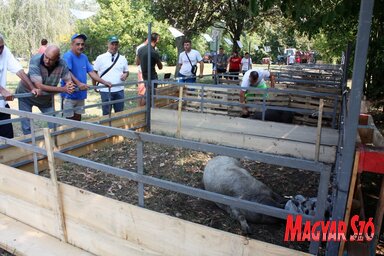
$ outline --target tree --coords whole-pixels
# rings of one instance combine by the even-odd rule
[[[178,52],[178,56],[183,50],[183,44],[184,38],[192,39],[193,37],[198,35],[199,32],[207,30],[219,17],[219,11],[222,1],[208,0],[205,1],[195,0],[175,1],[171,0],[158,0],[156,1],[149,1],[151,4],[151,11],[156,19],[166,21],[172,26],[183,32],[185,36],[176,38],[176,45]],[[176,75],[179,70],[176,70]]]
[[[284,15],[294,21],[298,30],[311,36],[320,35],[328,50],[327,54],[328,58],[332,58],[340,56],[341,51],[345,49],[348,42],[355,42],[357,30],[360,4],[360,0],[343,0],[339,1],[325,0],[320,2],[316,1],[296,0],[282,0],[280,6]],[[381,71],[384,64],[384,0],[376,0],[373,14],[369,49],[367,62],[365,83],[366,85],[366,95],[371,99],[376,100],[383,99],[384,95],[384,85],[382,82],[384,79],[384,73]]]
[[[272,1],[263,1],[237,0],[223,0],[220,9],[220,17],[225,23],[224,27],[231,38],[233,43],[233,47],[232,51],[238,51],[239,49],[237,42],[242,34],[246,33],[255,32],[263,26],[263,25],[260,21],[263,15],[262,11],[270,10]]]
[[[38,1],[28,0],[9,0],[9,1],[0,1],[1,12],[0,13],[0,26],[7,39],[7,43],[12,49],[15,55],[20,56],[29,57],[36,52],[42,38],[46,38],[50,42],[57,41],[60,35],[69,33],[71,28],[69,13],[69,7],[70,1],[68,0],[61,1],[57,0]]]
[[[107,39],[109,35],[117,35],[119,38],[120,46],[119,51],[127,57],[129,63],[134,63],[135,51],[136,47],[147,37],[148,27],[148,23],[152,22],[153,26],[151,31],[159,33],[161,39],[158,46],[162,54],[167,54],[169,61],[174,62],[175,58],[169,48],[173,39],[166,30],[168,26],[167,23],[155,21],[154,18],[148,10],[150,7],[147,3],[136,1],[114,0],[99,0],[100,9],[96,15],[88,19],[77,22],[78,30],[88,35],[87,47],[86,51],[90,59],[95,59],[96,56],[106,51]]]

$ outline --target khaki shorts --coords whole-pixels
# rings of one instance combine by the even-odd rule
[[[78,109],[74,110],[73,108],[78,107],[83,107],[85,104],[85,100],[78,100],[68,99],[64,99],[63,108],[64,109],[63,114],[64,117],[73,117],[75,113],[80,115],[85,113],[85,110],[83,109]]]

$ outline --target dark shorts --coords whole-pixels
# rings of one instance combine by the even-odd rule
[[[0,136],[8,138],[13,138],[14,136],[12,123],[10,123],[8,124],[0,125]],[[3,120],[7,120],[11,119],[11,116],[8,114],[0,112],[0,121]],[[10,108],[8,104],[6,104],[5,108]]]

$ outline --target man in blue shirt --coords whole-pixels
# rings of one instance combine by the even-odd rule
[[[85,111],[83,108],[79,109],[73,109],[79,107],[83,107],[85,103],[85,99],[87,98],[87,90],[89,87],[87,84],[87,74],[94,80],[109,87],[113,86],[111,83],[100,78],[93,68],[89,61],[87,56],[83,54],[85,43],[87,37],[83,34],[74,34],[71,38],[71,49],[63,55],[63,58],[66,62],[69,69],[71,73],[72,80],[79,89],[79,90],[71,94],[65,93],[62,94],[63,99],[64,117],[75,120],[80,121],[81,119],[81,115],[85,113]]]

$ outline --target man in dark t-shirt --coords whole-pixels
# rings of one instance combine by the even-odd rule
[[[160,37],[158,33],[152,33],[151,38],[151,44],[146,46],[141,47],[138,52],[138,61],[140,64],[144,80],[148,80],[148,73],[149,75],[148,66],[148,47],[150,47],[151,63],[151,71],[150,69],[151,75],[151,80],[158,79],[157,73],[155,67],[157,64],[158,69],[162,69],[163,65],[162,65],[160,56],[158,52],[155,49]],[[156,83],[155,85],[155,89],[157,87]]]

